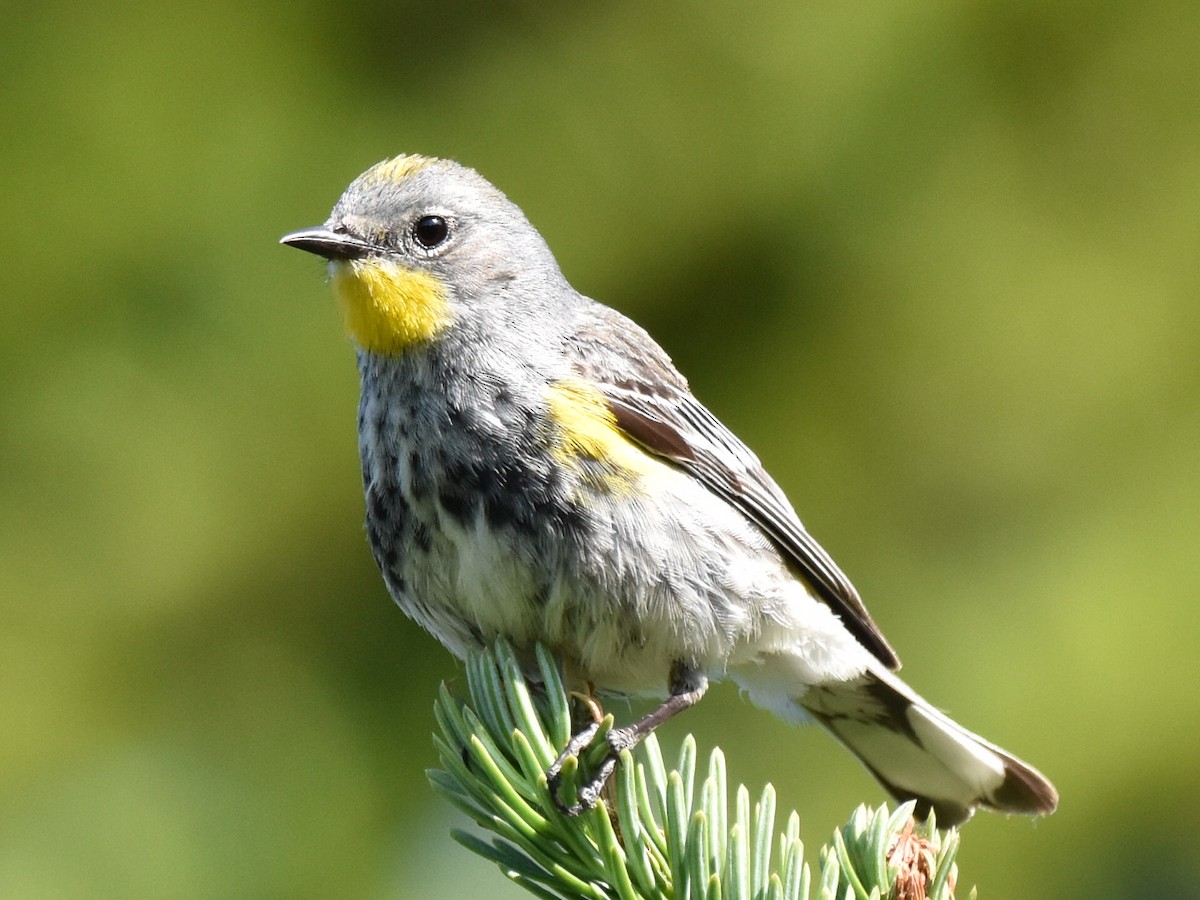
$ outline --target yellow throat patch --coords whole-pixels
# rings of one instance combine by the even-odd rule
[[[346,327],[352,339],[363,349],[382,355],[396,355],[417,344],[431,339],[450,323],[451,315],[444,284],[435,276],[380,259],[335,261],[332,267],[332,282],[335,294],[343,311]]]

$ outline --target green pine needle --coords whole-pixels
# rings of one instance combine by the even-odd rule
[[[614,900],[889,900],[953,900],[959,835],[953,830],[939,834],[933,821],[914,823],[911,802],[895,810],[859,808],[821,851],[815,878],[804,858],[798,816],[793,811],[777,833],[775,792],[769,783],[754,804],[746,787],[740,785],[730,806],[724,756],[718,748],[712,752],[704,780],[697,786],[697,750],[692,736],[684,738],[676,765],[669,770],[653,734],[632,754],[624,752],[604,801],[575,818],[563,815],[551,798],[544,773],[572,734],[570,703],[556,662],[548,651],[537,647],[538,687],[529,687],[513,649],[500,640],[494,650],[473,655],[467,662],[467,699],[459,698],[444,684],[434,707],[441,734],[433,737],[442,767],[428,772],[432,787],[494,836],[490,842],[456,829],[452,835],[462,845],[497,864],[507,877],[539,898]],[[600,761],[613,720],[608,715],[591,747],[563,765],[559,797],[573,801],[582,777]]]

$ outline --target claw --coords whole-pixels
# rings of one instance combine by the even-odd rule
[[[594,807],[598,803],[604,788],[614,772],[620,753],[632,744],[627,729],[611,729],[604,735],[605,753],[598,761],[594,774],[580,785],[577,791],[578,802],[574,804],[565,804],[558,794],[564,766],[568,759],[573,757],[581,764],[591,756],[596,756],[595,752],[586,754],[603,723],[592,723],[571,738],[566,747],[546,772],[548,789],[555,804],[565,815],[574,816]]]
[[[614,772],[619,757],[610,754],[604,759],[592,780],[588,782],[579,789],[578,794],[580,803],[576,804],[580,811],[593,808],[599,801],[602,791]],[[579,813],[570,813],[574,815]]]
[[[600,726],[600,722],[593,722],[571,737],[564,749],[546,771],[548,789],[555,804],[565,815],[574,816],[582,812],[586,807],[581,804],[567,805],[561,801],[558,790],[564,764],[571,757],[578,759],[581,752],[590,745]]]
[[[576,691],[570,691],[569,696],[573,699],[578,700],[587,710],[593,722],[600,723],[604,717],[604,713],[600,705],[591,692],[591,688],[589,684],[588,693],[583,693]]]
[[[612,715],[603,716],[598,704],[589,696],[572,693],[584,702],[594,720],[572,737],[557,758],[546,771],[547,785],[554,803],[565,815],[574,816],[596,805],[606,784],[611,777],[622,752],[633,748],[660,724],[698,701],[707,689],[707,679],[692,667],[676,664],[672,669],[670,695],[660,706],[631,725],[614,729]],[[577,788],[577,804],[564,804],[558,793],[565,763],[572,758],[576,760],[575,772],[585,764],[595,765],[595,774]],[[581,756],[582,751],[589,748],[601,727],[605,729],[605,746],[603,756],[597,750]]]

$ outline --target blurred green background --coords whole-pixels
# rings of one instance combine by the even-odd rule
[[[1062,790],[1061,812],[1036,824],[982,814],[966,828],[960,870],[987,897],[1197,897],[1200,706],[1196,661],[1200,468],[1200,8],[1187,2],[903,4],[692,3],[520,4],[129,2],[91,5],[49,0],[10,12],[0,36],[0,230],[8,255],[0,351],[0,897],[523,897],[446,835],[462,819],[427,787],[434,690],[458,665],[389,602],[364,545],[355,439],[356,372],[318,261],[275,245],[283,232],[321,222],[343,187],[370,163],[402,151],[451,156],[478,168],[526,209],[579,289],[634,315],[668,348],[704,400],[757,449],[816,534],[850,574],[903,658],[909,681],[964,722],[1043,768]],[[858,802],[883,799],[873,781],[823,733],[780,724],[724,686],[667,731],[726,749],[735,781],[775,783],[815,849]]]

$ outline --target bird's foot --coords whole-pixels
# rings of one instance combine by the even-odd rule
[[[598,802],[605,787],[612,775],[622,752],[636,744],[636,738],[629,728],[613,728],[613,717],[608,715],[598,722],[593,722],[574,735],[546,773],[548,789],[555,804],[564,815],[575,816],[594,807]],[[576,802],[567,804],[562,798],[559,790],[565,786],[574,787]],[[598,733],[603,737],[596,741]]]

